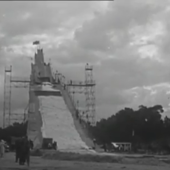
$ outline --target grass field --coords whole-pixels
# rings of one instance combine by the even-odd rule
[[[158,158],[150,157],[146,158],[132,157],[132,156],[128,158],[127,157],[113,156],[103,156],[84,154],[63,153],[59,152],[53,153],[47,152],[49,153],[44,153],[43,157],[31,156],[31,162],[30,167],[29,169],[34,170],[120,170],[124,169],[129,170],[169,170],[170,168],[170,156],[165,158]],[[0,158],[0,170],[13,170],[28,169],[26,165],[22,166],[18,165],[15,161],[15,154],[13,153],[7,153],[4,158]]]

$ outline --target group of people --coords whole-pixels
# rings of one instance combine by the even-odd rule
[[[81,126],[85,128],[88,127],[90,125],[89,118],[89,116],[84,114],[86,113],[84,112],[80,113],[77,109],[76,111],[76,117],[79,121],[79,123],[83,125]]]
[[[16,159],[14,160],[20,164],[20,165],[24,165],[25,163],[26,161],[28,166],[29,166],[30,160],[30,150],[33,149],[33,142],[29,140],[28,140],[27,136],[20,138],[16,140],[15,145]]]

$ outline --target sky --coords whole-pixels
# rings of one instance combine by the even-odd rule
[[[4,67],[12,64],[13,70],[12,72],[13,76],[30,77],[31,57],[34,57],[35,48],[32,44],[33,41],[39,40],[44,51],[46,61],[51,60],[53,70],[59,70],[67,79],[80,80],[84,80],[84,67],[87,62],[94,66],[94,77],[96,81],[96,109],[97,119],[106,118],[127,106],[136,109],[140,105],[151,106],[157,104],[161,104],[165,110],[164,115],[170,116],[170,98],[170,59],[169,55],[170,49],[170,22],[169,18],[170,12],[170,0],[115,0],[113,1],[58,1],[54,1],[6,2],[0,2],[0,111],[1,118],[3,109]],[[12,89],[12,112],[16,112],[25,108],[28,102],[28,89]]]

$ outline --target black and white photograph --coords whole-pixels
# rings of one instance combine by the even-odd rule
[[[170,0],[90,0],[84,1],[78,0],[28,1],[0,0],[0,170],[119,170],[170,170],[170,164]]]

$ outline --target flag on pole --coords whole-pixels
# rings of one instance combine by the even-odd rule
[[[39,41],[35,41],[34,40],[33,45],[37,45],[41,43]]]

